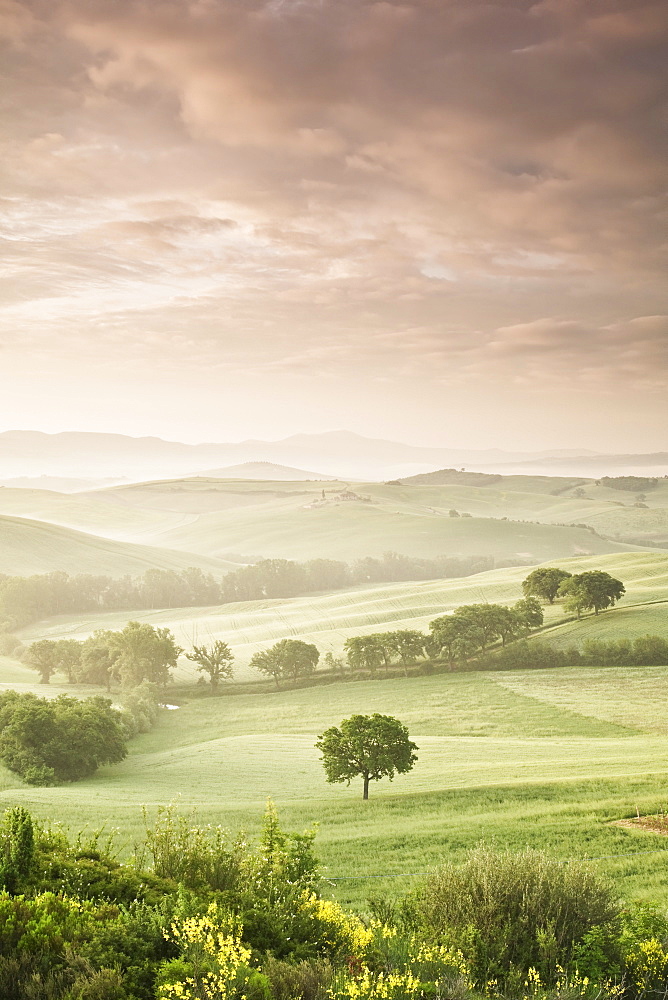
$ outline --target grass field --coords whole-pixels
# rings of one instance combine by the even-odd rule
[[[431,871],[445,857],[456,857],[483,838],[514,849],[533,844],[566,861],[597,857],[599,867],[613,876],[621,894],[668,901],[668,858],[668,841],[659,835],[620,828],[613,821],[642,812],[654,812],[668,802],[668,668],[567,668],[558,670],[447,674],[368,681],[338,681],[295,690],[255,693],[234,686],[215,698],[193,685],[190,664],[166,696],[179,710],[162,712],[156,729],[132,742],[128,760],[78,784],[50,789],[29,788],[0,768],[0,805],[25,804],[40,816],[56,818],[77,829],[85,825],[119,827],[119,846],[129,852],[142,827],[141,813],[178,799],[183,810],[196,809],[201,820],[257,832],[266,796],[274,798],[286,826],[296,830],[318,821],[318,851],[338,898],[359,905],[373,891],[401,892],[414,882],[415,875],[392,879],[389,874]],[[133,616],[172,628],[184,645],[220,636],[232,643],[242,666],[252,652],[288,635],[314,640],[320,649],[340,649],[345,636],[404,626],[425,628],[430,619],[463,603],[518,600],[526,567],[493,571],[464,579],[388,585],[283,601],[254,602],[217,608],[140,612]],[[419,761],[412,773],[372,787],[370,802],[363,803],[359,786],[326,785],[314,745],[317,735],[349,714],[375,711],[400,717],[419,746]],[[565,621],[560,607],[548,608],[547,638],[570,643],[594,632],[602,637],[664,631],[668,598],[668,554],[635,552],[557,560],[567,570],[602,569],[624,581],[628,594],[617,608],[579,622]],[[98,627],[121,628],[130,616],[126,613],[51,620],[25,630],[21,638],[72,636],[82,638]],[[34,672],[7,658],[0,660],[0,685],[43,693],[90,694],[86,687],[39,686]]]
[[[201,820],[257,831],[266,796],[274,798],[286,826],[299,829],[317,820],[319,853],[328,874],[358,876],[429,870],[484,838],[510,847],[538,846],[563,859],[635,854],[597,862],[617,879],[620,893],[668,898],[668,869],[663,855],[634,853],[668,848],[665,838],[618,828],[611,821],[642,811],[653,811],[668,800],[668,668],[560,670],[539,673],[467,674],[348,683],[264,695],[182,696],[179,711],[164,711],[156,729],[133,742],[130,758],[82,783],[50,789],[27,788],[5,770],[0,771],[0,803],[23,803],[40,815],[55,817],[79,829],[83,824],[116,826],[127,851],[140,830],[142,805],[152,810],[177,798],[183,810],[196,809]],[[360,786],[326,785],[313,743],[318,733],[356,711],[395,714],[405,722],[420,749],[414,772],[373,786],[369,803],[362,803]],[[343,900],[360,902],[372,891],[406,889],[412,879],[359,879],[339,881],[336,892]]]

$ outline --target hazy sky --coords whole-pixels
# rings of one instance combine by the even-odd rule
[[[0,0],[3,109],[0,198],[3,220],[0,428],[108,430],[192,440],[229,440],[344,428],[375,436],[456,447],[532,448],[580,446],[612,451],[666,448],[668,305],[666,290],[668,4],[663,0],[26,0]]]

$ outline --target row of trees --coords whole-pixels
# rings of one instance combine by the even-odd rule
[[[117,681],[126,689],[148,682],[162,688],[170,678],[170,670],[176,666],[177,658],[184,651],[176,643],[170,630],[131,620],[122,631],[98,630],[83,642],[71,639],[55,640],[44,639],[31,643],[24,656],[24,661],[38,671],[41,682],[47,684],[56,672],[64,673],[70,682],[89,683],[111,688],[112,681]]]
[[[464,576],[494,568],[493,557],[440,557],[421,559],[388,552],[379,558],[366,557],[352,564],[330,559],[315,559],[301,563],[284,559],[265,559],[233,571],[218,580],[195,566],[181,571],[149,569],[140,577],[125,576],[119,579],[103,575],[80,574],[72,575],[59,571],[27,577],[0,575],[0,630],[11,630],[52,615],[98,611],[136,610],[172,607],[208,606],[232,602],[291,597],[311,592],[335,590],[361,583],[429,579]]]
[[[433,658],[445,657],[452,664],[460,660],[466,660],[499,640],[503,644],[526,635],[543,623],[543,613],[539,602],[531,597],[519,601],[511,608],[496,604],[477,604],[460,606],[451,614],[434,619],[429,625],[430,635],[414,630],[402,630],[371,634],[349,638],[344,645],[350,669],[364,669],[374,673],[381,667],[386,668],[399,661],[405,669],[422,656]]]
[[[452,665],[486,653],[491,645],[519,640],[543,624],[543,612],[539,598],[551,602],[563,596],[565,608],[578,612],[592,607],[595,613],[614,604],[625,592],[624,584],[599,570],[574,575],[555,567],[541,567],[529,573],[522,585],[525,597],[511,606],[484,603],[464,605],[430,622],[428,635],[415,630],[403,629],[348,638],[344,644],[345,660],[328,653],[323,660],[330,670],[363,669],[372,673],[400,662],[405,671],[421,657],[444,658]],[[98,630],[85,641],[41,639],[31,644],[23,658],[38,671],[44,684],[57,672],[64,673],[70,682],[99,684],[110,690],[113,681],[128,689],[146,682],[163,687],[183,650],[176,642],[170,630],[131,620],[122,631]],[[321,659],[317,646],[297,639],[283,639],[268,649],[253,654],[250,665],[279,685],[282,680],[301,680],[313,675]],[[215,692],[222,681],[232,679],[234,656],[228,644],[219,638],[210,645],[196,645],[185,654],[208,679]]]

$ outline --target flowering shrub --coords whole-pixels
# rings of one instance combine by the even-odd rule
[[[217,903],[211,903],[205,914],[173,920],[169,929],[164,932],[167,940],[176,944],[180,953],[180,960],[165,963],[158,974],[158,1000],[227,1000],[232,996],[245,1000],[243,989],[243,971],[248,969],[251,951],[242,944],[238,920],[220,912]]]

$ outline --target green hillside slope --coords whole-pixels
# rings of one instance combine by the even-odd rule
[[[600,857],[603,869],[616,879],[620,892],[644,893],[649,885],[656,898],[665,898],[665,857],[646,853],[666,847],[658,837],[636,835],[610,822],[663,803],[668,769],[666,668],[637,668],[632,671],[555,670],[543,673],[551,683],[544,690],[531,672],[445,675],[344,684],[264,695],[189,699],[176,711],[164,711],[156,728],[133,742],[128,759],[82,782],[54,788],[30,788],[0,767],[0,803],[25,805],[40,816],[56,816],[74,828],[107,826],[121,830],[120,842],[129,851],[142,823],[142,806],[153,816],[157,806],[178,799],[184,815],[196,807],[200,821],[255,831],[267,796],[274,798],[286,828],[300,829],[318,820],[317,850],[327,873],[334,876],[421,872],[434,868],[446,855],[453,859],[482,838],[497,840],[512,849],[535,845],[562,859]],[[401,717],[418,747],[418,762],[412,773],[373,785],[369,802],[362,803],[360,785],[326,785],[314,743],[319,732],[353,713],[374,711]],[[372,891],[405,892],[411,883],[404,880],[383,885],[377,880],[343,885],[337,890],[342,898],[364,900]],[[662,720],[642,692],[655,687]],[[618,718],[623,705],[628,705],[631,722]]]
[[[150,568],[172,569],[177,570],[195,566],[220,575],[233,567],[229,563],[205,556],[111,540],[45,522],[5,516],[0,516],[0,572],[9,575],[29,575],[57,570],[62,570],[72,574],[87,573],[117,576],[141,574]]]
[[[238,678],[256,678],[247,665],[253,653],[285,637],[298,637],[315,644],[322,651],[340,652],[347,637],[391,629],[410,628],[426,631],[430,621],[462,604],[484,602],[513,603],[522,596],[521,583],[528,571],[524,566],[487,572],[460,579],[383,585],[291,599],[238,603],[212,608],[187,608],[86,615],[53,619],[28,627],[21,633],[25,642],[41,638],[85,638],[97,628],[121,629],[130,617],[172,629],[181,645],[186,646],[222,638],[231,645],[237,658],[236,671]],[[571,645],[578,629],[580,636],[594,628],[612,637],[619,635],[618,617],[623,616],[625,629],[632,620],[635,634],[664,631],[667,614],[668,603],[668,554],[631,553],[556,561],[552,563],[575,573],[599,568],[624,581],[628,593],[618,607],[599,616],[564,625],[542,634]],[[545,608],[547,625],[564,620],[563,610],[559,605]],[[182,660],[178,676],[193,679],[195,674],[189,661]]]
[[[292,499],[274,503],[270,509],[258,506],[201,515],[191,523],[156,535],[154,539],[166,547],[211,553],[220,557],[232,552],[259,554],[263,556],[302,559],[326,557],[350,560],[391,550],[418,557],[429,557],[435,554],[462,555],[490,555],[499,560],[538,562],[565,556],[629,551],[631,547],[602,538],[584,528],[481,518],[455,518],[438,511],[418,510],[397,503],[352,501],[318,507]]]

